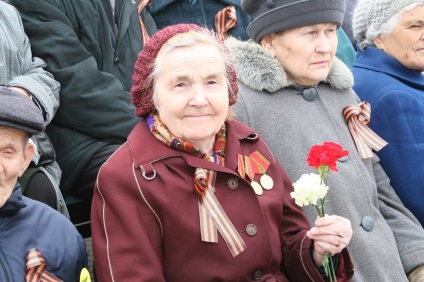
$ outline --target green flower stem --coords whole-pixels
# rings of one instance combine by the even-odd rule
[[[333,260],[330,255],[329,259],[330,263],[330,267],[329,265],[331,271],[330,272],[330,281],[333,282],[337,282],[336,277],[333,261]]]
[[[324,254],[323,261],[322,260],[323,265],[326,275],[330,280],[330,282],[337,282],[334,268],[333,261],[331,257],[331,254],[326,251]],[[320,205],[314,205],[320,217],[324,217],[325,215],[324,206],[325,208],[325,197],[321,199],[320,200]],[[320,170],[321,179],[322,181],[322,175]],[[328,176],[328,169],[327,171],[327,178]]]

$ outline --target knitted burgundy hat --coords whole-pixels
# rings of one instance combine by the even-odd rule
[[[153,70],[154,63],[158,53],[161,48],[168,40],[176,35],[192,31],[197,31],[209,34],[214,38],[222,45],[225,52],[230,53],[222,41],[210,31],[195,24],[176,24],[178,25],[169,26],[155,33],[145,44],[143,50],[139,53],[137,61],[135,62],[133,78],[132,76],[133,85],[131,90],[133,103],[136,109],[136,114],[141,117],[145,117],[154,111],[153,101],[153,82],[148,79]],[[237,82],[237,78],[233,64],[231,64],[227,71],[230,82],[230,86],[233,93],[229,98],[229,105],[233,105],[237,100],[238,89]]]

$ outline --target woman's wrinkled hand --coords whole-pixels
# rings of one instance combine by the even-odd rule
[[[350,220],[346,219],[346,218],[334,215],[330,216],[326,215],[325,217],[318,217],[315,222],[315,226],[310,229],[307,233],[306,236],[314,241],[314,247],[313,256],[315,261],[317,265],[321,266],[323,258],[325,251],[333,255],[340,253],[349,243],[351,239],[352,235],[352,229]]]

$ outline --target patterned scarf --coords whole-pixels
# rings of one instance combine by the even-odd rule
[[[235,257],[246,249],[246,245],[240,235],[223,209],[215,195],[215,184],[217,173],[216,171],[205,169],[198,167],[195,172],[194,179],[194,190],[198,197],[199,212],[201,237],[202,241],[212,243],[218,243],[217,231],[219,231],[233,256]],[[179,139],[169,131],[165,124],[162,123],[157,115],[150,115],[147,119],[149,128],[154,136],[163,143],[168,146],[187,153],[220,165],[225,166],[226,133],[224,125],[217,134],[213,154],[209,155],[197,148],[191,143],[187,141]]]
[[[214,153],[211,155],[209,155],[197,148],[192,143],[178,138],[170,132],[166,125],[162,123],[159,117],[151,114],[147,119],[148,125],[150,130],[154,136],[164,144],[179,151],[185,152],[189,154],[215,163],[222,166],[225,166],[226,135],[225,125],[224,124],[216,135],[216,139],[214,147]],[[195,192],[201,199],[204,195],[204,189],[199,189],[195,187]]]

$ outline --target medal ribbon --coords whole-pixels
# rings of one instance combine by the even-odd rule
[[[33,248],[28,251],[26,258],[26,267],[25,276],[26,282],[40,282],[44,281],[55,282],[63,282],[63,281],[47,271],[47,265],[45,260],[40,251],[36,248]]]
[[[244,161],[245,173],[249,178],[249,179],[253,181],[255,175],[253,170],[250,158],[246,156],[244,156]]]
[[[250,154],[250,158],[252,161],[252,168],[255,174],[265,174],[265,173],[268,168],[270,164],[270,163],[259,151],[255,151]]]
[[[238,162],[238,171],[239,175],[243,178],[245,178],[246,172],[244,162],[244,158],[241,154],[237,154]]]
[[[371,110],[371,105],[365,101],[355,105],[348,106],[343,109],[343,114],[348,124],[350,132],[353,138],[358,152],[361,159],[370,158],[373,156],[372,149],[378,151],[388,144],[387,142],[380,137],[373,131],[367,126],[370,122]]]
[[[224,40],[227,35],[228,30],[232,28],[237,25],[237,19],[235,7],[233,5],[229,5],[217,13],[215,17],[215,28],[218,36],[223,40]]]
[[[195,185],[202,185],[205,189],[205,193],[203,198],[198,200],[199,205],[200,223],[202,241],[218,243],[217,234],[217,230],[219,231],[233,256],[234,257],[246,249],[246,245],[241,237],[228,217],[214,194],[215,190],[216,172],[214,171],[201,168],[196,168],[195,177]]]

